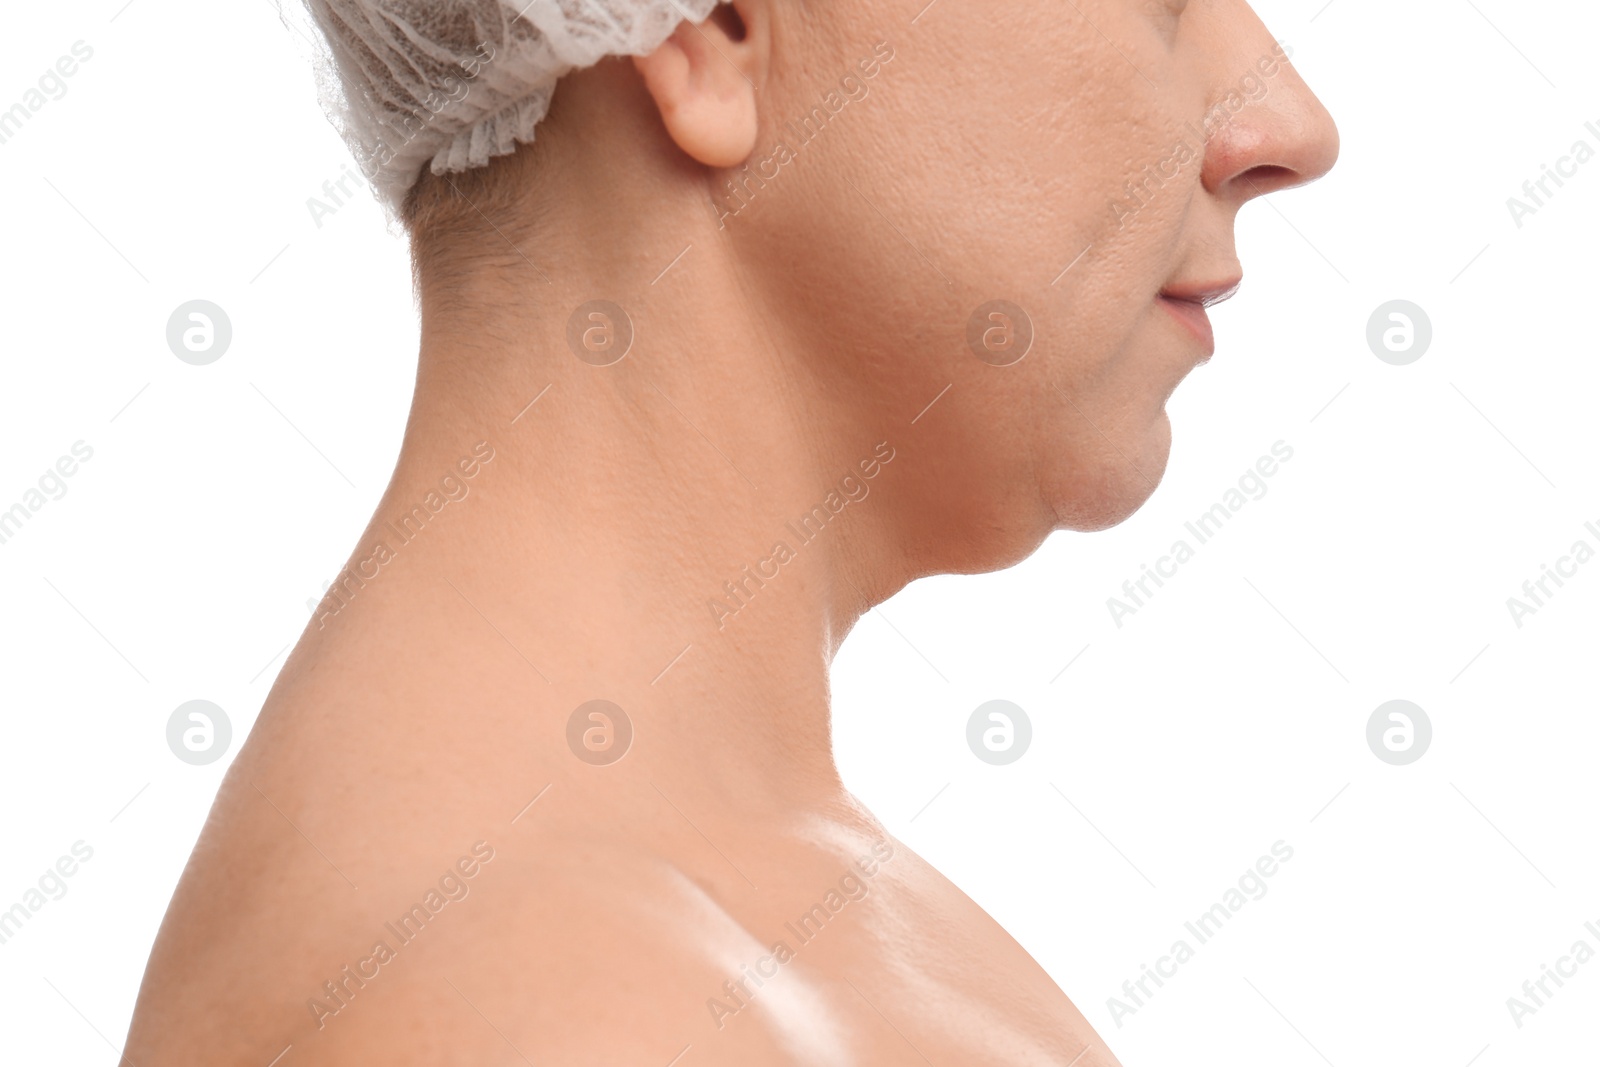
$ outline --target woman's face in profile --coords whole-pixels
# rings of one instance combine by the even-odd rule
[[[1094,529],[1117,523],[1140,505],[1159,481],[1171,439],[1163,403],[1189,371],[1212,354],[1203,306],[1230,293],[1243,274],[1234,245],[1234,218],[1245,200],[1323,175],[1338,154],[1334,122],[1287,62],[1286,52],[1242,0],[1027,0],[979,8],[957,0],[921,5],[835,2],[815,21],[779,14],[776,31],[807,39],[814,61],[775,67],[757,150],[724,191],[722,221],[745,256],[767,259],[761,277],[781,279],[783,300],[807,302],[815,313],[791,316],[822,365],[817,372],[878,401],[886,426],[899,427],[941,396],[903,436],[937,455],[941,497],[969,523],[1016,530],[1022,555],[1050,528]]]

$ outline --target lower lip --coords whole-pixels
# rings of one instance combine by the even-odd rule
[[[1214,333],[1204,305],[1195,302],[1178,300],[1163,296],[1159,296],[1158,300],[1174,318],[1188,330],[1204,347],[1207,355],[1214,353],[1215,347]]]

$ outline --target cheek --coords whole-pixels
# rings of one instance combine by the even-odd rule
[[[934,7],[914,32],[895,37],[896,57],[874,80],[870,97],[851,106],[728,226],[746,256],[775,268],[755,275],[783,280],[769,297],[780,307],[802,301],[806,345],[854,395],[879,396],[903,420],[945,394],[925,426],[939,426],[938,439],[992,482],[1038,486],[1062,525],[1091,530],[1120,522],[1152,492],[1166,461],[1171,435],[1161,404],[1183,376],[1153,297],[1171,272],[1199,170],[1198,158],[1177,165],[1128,210],[1131,184],[1144,181],[1145,169],[1173,156],[1182,126],[1161,94],[1089,25],[1071,16],[1041,35],[1036,10],[1026,19],[1005,8],[935,30],[942,9]],[[975,312],[996,300],[1020,306],[1030,320],[1035,346],[1020,363],[1001,369],[985,365],[970,347],[969,330]],[[810,85],[781,86],[782,114],[801,113]],[[1157,85],[1167,81],[1161,54],[1134,53]],[[1126,37],[1152,30],[1104,27],[1128,51]]]
[[[796,158],[770,186],[760,188],[729,226],[768,231],[776,254],[802,252],[831,260],[840,293],[913,296],[922,314],[955,315],[993,298],[1038,307],[1073,291],[1081,276],[1100,272],[1123,285],[1159,278],[1182,200],[1176,185],[1193,180],[1198,167],[1192,165],[1131,219],[1122,204],[1147,167],[1170,156],[1180,126],[1167,84],[1182,84],[1158,26],[1141,4],[1082,0],[1089,20],[1037,2],[1001,5],[972,20],[932,7],[913,28],[852,27],[850,40],[831,43],[832,57],[769,87],[765,127],[754,157],[765,160],[779,141],[793,142]],[[812,109],[819,89],[833,85],[823,62],[844,70],[886,37],[895,53],[871,81],[869,95],[843,109],[816,139],[798,144],[794,120]],[[1063,277],[1063,270],[1087,249],[1083,262]]]
[[[970,312],[991,300],[1010,300],[1032,315],[1039,335],[1072,337],[1073,377],[1095,376],[1140,327],[1151,300],[1171,272],[1200,170],[1200,153],[1169,100],[1082,19],[1067,19],[1047,34],[1037,32],[1038,20],[999,15],[961,26],[959,49],[938,37],[902,43],[861,110],[845,115],[826,166],[815,168],[813,202],[804,206],[811,240],[820,217],[835,235],[824,254],[836,264],[854,259],[859,270],[839,291],[902,302],[905,316],[958,336]],[[1164,51],[1155,49],[1138,61],[1160,84]],[[1121,28],[1120,41],[1153,31],[1137,22]],[[1003,62],[975,63],[972,56],[1003,56]]]

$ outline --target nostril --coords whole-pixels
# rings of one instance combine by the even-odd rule
[[[1262,195],[1299,184],[1304,180],[1300,173],[1290,168],[1278,165],[1262,165],[1253,167],[1239,175],[1238,180],[1253,195]]]
[[[741,16],[733,4],[722,4],[713,10],[711,18],[730,40],[737,43],[743,41],[747,35],[747,29]]]

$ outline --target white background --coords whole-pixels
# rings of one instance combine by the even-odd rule
[[[1172,401],[1175,447],[1166,480],[1143,511],[1109,533],[1057,536],[1026,563],[998,575],[921,581],[864,619],[835,665],[837,753],[848,783],[893,831],[961,885],[1043,963],[1127,1063],[1571,1065],[1600,1058],[1600,960],[1589,964],[1519,1030],[1505,1001],[1600,921],[1600,865],[1595,858],[1597,560],[1518,629],[1505,602],[1600,520],[1595,459],[1597,159],[1518,229],[1505,201],[1581,138],[1600,149],[1594,5],[1472,0],[1268,0],[1256,6],[1341,124],[1343,159],[1323,183],[1249,206],[1239,222],[1246,289],[1215,315],[1220,352]],[[87,4],[13,4],[0,43],[0,108],[10,107],[79,39],[95,54],[0,152],[4,236],[0,510],[16,502],[79,439],[94,455],[0,552],[3,730],[0,736],[0,910],[14,903],[78,840],[94,855],[0,952],[0,1059],[8,1063],[108,1064],[126,1029],[148,948],[227,762],[191,768],[167,751],[164,724],[178,703],[201,697],[225,707],[242,739],[309,610],[364,525],[390,472],[409,399],[416,336],[404,248],[365,197],[315,226],[304,204],[349,158],[318,108],[304,52],[268,3],[97,0]],[[1280,439],[1295,457],[1121,629],[1105,604]],[[1106,1000],[1162,953],[1279,839],[1295,858],[1135,1015],[1114,1023]],[[1017,701],[1032,717],[1033,747],[1010,767],[981,764],[965,747],[967,715],[993,697]],[[223,305],[235,331],[227,357],[201,369],[174,360],[164,336],[172,309],[196,297]],[[1368,315],[1395,297],[1421,304],[1434,324],[1432,349],[1410,367],[1380,363],[1364,341]],[[1364,739],[1369,714],[1394,697],[1418,702],[1435,727],[1428,754],[1405,768],[1379,762]],[[940,17],[977,17],[974,0],[944,0]]]

